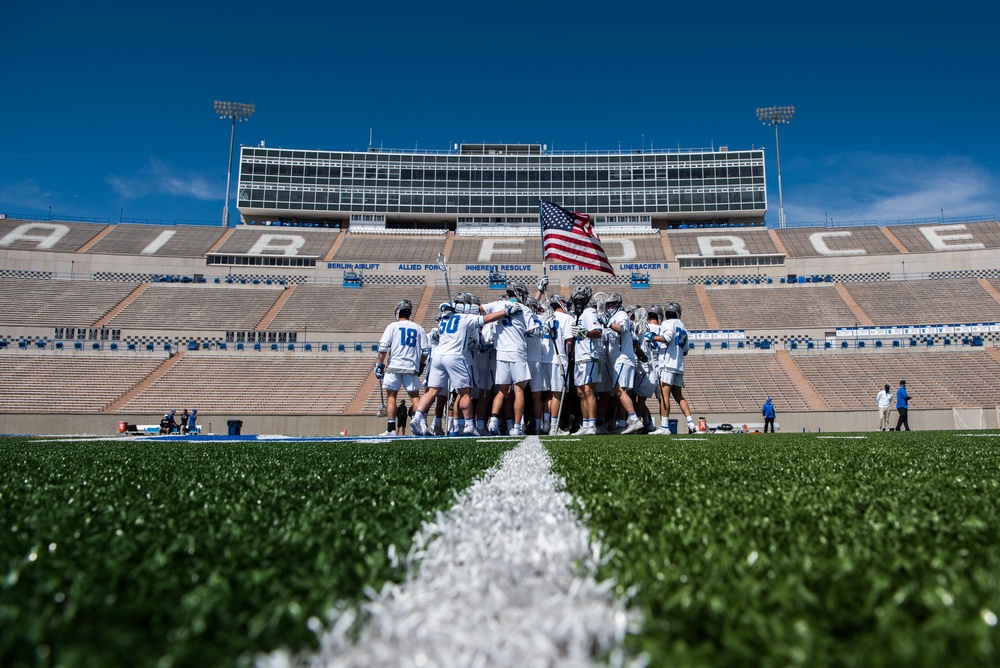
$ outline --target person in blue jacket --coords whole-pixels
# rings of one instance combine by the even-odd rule
[[[908,393],[906,387],[905,380],[900,380],[898,389],[896,393],[896,407],[898,415],[898,420],[894,431],[900,431],[904,426],[906,431],[910,431],[908,420],[908,403],[911,397]]]
[[[771,433],[774,433],[774,427],[775,411],[771,397],[767,397],[761,409],[762,415],[764,418],[764,433],[767,433],[769,425]]]

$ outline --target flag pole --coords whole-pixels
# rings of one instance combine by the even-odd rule
[[[540,196],[538,199],[539,213],[539,220],[540,238],[542,245],[542,261],[543,275],[547,275],[547,270],[544,251],[544,224],[542,216],[542,205],[543,201]]]

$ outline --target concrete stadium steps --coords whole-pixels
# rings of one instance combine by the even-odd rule
[[[22,279],[0,278],[0,318],[4,324],[53,327],[74,326],[80,327],[94,325],[141,284],[136,282],[60,280],[54,279]]]
[[[110,227],[108,233],[95,242],[88,245],[84,252],[96,254],[110,254],[139,256],[154,253],[158,256],[190,258],[202,258],[225,233],[227,229],[216,227],[186,226],[170,226],[119,224]]]
[[[270,322],[269,328],[276,330],[307,330],[311,332],[371,332],[376,340],[393,317],[395,304],[402,299],[412,300],[415,309],[420,304],[424,290],[423,286],[382,286],[357,289],[344,288],[340,285],[300,284]]]
[[[1000,321],[1000,303],[977,279],[941,279],[937,280],[882,281],[846,283],[842,286],[868,315],[875,325],[971,323]]]
[[[835,323],[855,323],[855,314],[843,299],[834,285],[798,285],[794,288],[782,287],[706,288],[706,294],[722,329],[747,329],[762,330],[828,327]]]
[[[282,292],[281,288],[256,286],[251,288],[211,285],[174,285],[151,284],[108,323],[113,328],[193,330],[215,329],[222,330],[254,330],[272,307]]]
[[[773,230],[786,250],[788,257],[797,258],[845,257],[845,255],[831,255],[820,251],[810,239],[815,235],[824,235],[818,241],[820,248],[826,247],[835,254],[851,253],[855,255],[898,255],[900,251],[885,234],[882,228],[875,226],[865,226],[846,228],[789,228]]]
[[[343,240],[332,258],[339,262],[397,262],[431,264],[437,263],[438,254],[444,252],[446,241],[445,235],[435,236],[404,236],[396,235],[376,236],[352,235],[348,234]],[[452,258],[447,259],[452,263]]]

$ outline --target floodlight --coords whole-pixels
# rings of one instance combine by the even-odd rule
[[[255,104],[221,101],[214,101],[214,111],[222,119],[232,121],[229,157],[229,165],[227,175],[226,195],[222,223],[224,227],[229,227],[229,206],[235,131],[236,122],[249,119],[255,112]]]
[[[778,137],[778,125],[784,123],[788,123],[794,117],[795,111],[795,107],[791,105],[785,106],[777,106],[761,108],[756,109],[757,118],[766,125],[773,125],[775,129],[776,143],[776,154],[779,194],[779,227],[783,228],[787,226],[783,206],[783,199],[780,160],[780,147]]]

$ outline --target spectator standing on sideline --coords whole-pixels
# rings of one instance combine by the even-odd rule
[[[879,422],[878,431],[886,431],[890,430],[889,426],[892,401],[892,397],[889,384],[885,384],[883,389],[879,391],[876,397],[876,402],[879,409]]]
[[[898,420],[894,431],[900,431],[903,426],[906,431],[910,431],[908,420],[908,402],[911,397],[908,393],[905,384],[905,380],[900,380],[896,395],[896,407],[898,415]]]
[[[188,430],[188,426],[189,412],[185,407],[181,412],[178,423],[180,432],[183,434],[186,434]]]
[[[768,433],[768,428],[770,425],[770,432],[774,433],[775,410],[772,401],[771,397],[767,397],[761,409],[762,415],[764,418],[764,433]]]
[[[192,409],[183,428],[185,433],[189,433],[193,432],[196,428],[197,415],[198,411],[197,409]]]

